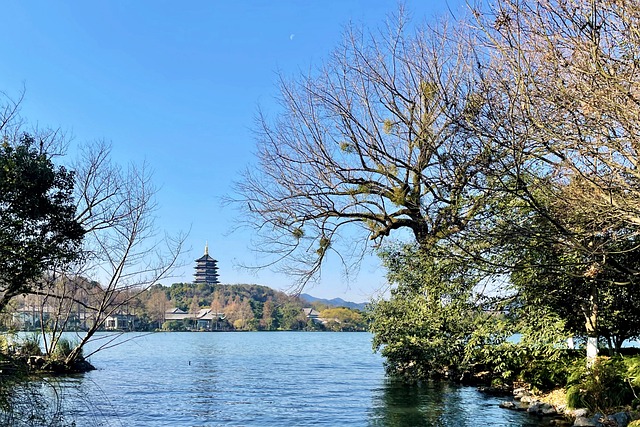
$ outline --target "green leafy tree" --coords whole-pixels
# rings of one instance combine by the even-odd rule
[[[624,341],[640,337],[640,316],[637,309],[640,299],[640,288],[634,283],[629,283],[627,275],[601,261],[601,256],[589,256],[571,249],[569,245],[563,245],[543,239],[530,238],[525,247],[521,247],[516,251],[519,259],[510,275],[510,279],[518,298],[516,303],[521,306],[542,307],[560,317],[565,324],[567,334],[584,337],[589,336],[602,337],[611,351],[618,354]],[[640,247],[636,239],[618,239],[601,235],[597,245],[606,246],[606,250],[614,263],[623,264],[628,268],[636,269],[640,268]]]
[[[390,299],[377,301],[372,312],[371,330],[374,334],[374,348],[381,351],[386,360],[385,364],[388,374],[413,382],[430,378],[459,377],[466,370],[465,355],[467,343],[475,329],[475,318],[480,310],[472,301],[474,287],[479,279],[459,264],[423,251],[411,245],[402,247],[388,250],[381,254],[388,271],[388,280],[397,286],[392,290]]]
[[[328,308],[321,311],[319,317],[327,322],[327,328],[336,331],[361,331],[366,329],[366,323],[362,314],[358,311],[343,307],[338,307],[336,308]]]
[[[279,307],[280,316],[279,321],[280,329],[285,330],[300,330],[304,329],[306,322],[302,309],[301,305],[294,302],[286,302],[283,306]]]
[[[383,354],[388,374],[408,382],[446,378],[458,381],[485,382],[494,381],[506,383],[518,379],[525,380],[543,389],[564,382],[568,373],[568,363],[563,350],[567,335],[564,321],[547,307],[533,304],[522,305],[518,294],[499,295],[505,289],[495,286],[494,292],[483,292],[492,276],[485,276],[475,265],[462,263],[448,255],[449,247],[427,253],[412,244],[383,251],[382,255],[388,274],[389,281],[395,285],[390,299],[376,302],[372,311],[370,327],[374,335],[374,348]],[[511,339],[517,332],[521,339],[516,343]]]
[[[16,295],[29,292],[42,286],[42,278],[45,273],[58,269],[78,258],[84,231],[76,219],[73,195],[74,174],[63,167],[55,166],[49,156],[38,148],[36,141],[33,137],[25,134],[15,143],[5,139],[0,145],[0,311]]]

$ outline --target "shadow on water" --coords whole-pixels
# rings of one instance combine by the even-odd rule
[[[5,427],[78,427],[82,426],[105,427],[123,427],[113,407],[96,392],[100,389],[94,386],[91,393],[87,393],[83,385],[83,374],[76,374],[57,377],[27,377],[15,379],[0,378],[0,426]]]
[[[57,383],[45,379],[33,380],[9,378],[3,376],[0,380],[0,425],[10,427],[59,427],[74,426],[76,425],[65,416],[61,398],[58,393]]]
[[[510,411],[499,408],[500,399],[484,395],[471,387],[465,387],[442,383],[433,383],[417,386],[408,386],[399,382],[387,381],[382,388],[375,390],[369,421],[369,426],[392,427],[411,427],[415,426],[438,427],[452,426],[469,427],[481,426],[520,427],[536,427],[549,425],[546,421],[525,413]]]

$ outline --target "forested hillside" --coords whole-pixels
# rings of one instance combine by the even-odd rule
[[[215,313],[222,313],[220,328],[230,330],[300,330],[305,328],[306,320],[302,309],[304,304],[297,298],[265,286],[245,284],[224,285],[181,283],[175,283],[168,287],[157,285],[140,295],[139,301],[140,307],[150,322],[171,330],[182,329],[189,326],[178,323],[165,323],[165,312],[174,307],[189,313],[196,313],[202,309],[210,309]]]
[[[175,283],[168,287],[157,284],[138,296],[135,306],[136,313],[144,319],[149,329],[159,328],[167,330],[191,330],[195,327],[187,321],[169,321],[166,317],[167,310],[175,308],[194,315],[204,309],[209,309],[220,317],[215,326],[216,330],[312,330],[357,331],[366,329],[365,319],[360,311],[343,308],[337,309],[325,304],[310,304],[295,296],[264,286],[252,284],[236,284],[232,285],[212,284]],[[312,306],[314,313],[306,313],[302,308]]]

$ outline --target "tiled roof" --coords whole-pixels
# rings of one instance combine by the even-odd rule
[[[214,259],[207,254],[206,254],[201,257],[201,258],[195,260],[196,262],[211,261],[216,262],[218,261]]]

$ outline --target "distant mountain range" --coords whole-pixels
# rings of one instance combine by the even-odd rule
[[[328,299],[317,298],[305,293],[300,294],[300,298],[304,301],[310,303],[318,302],[324,304],[337,307],[344,307],[352,309],[364,310],[368,303],[357,303],[346,301],[340,298]]]

